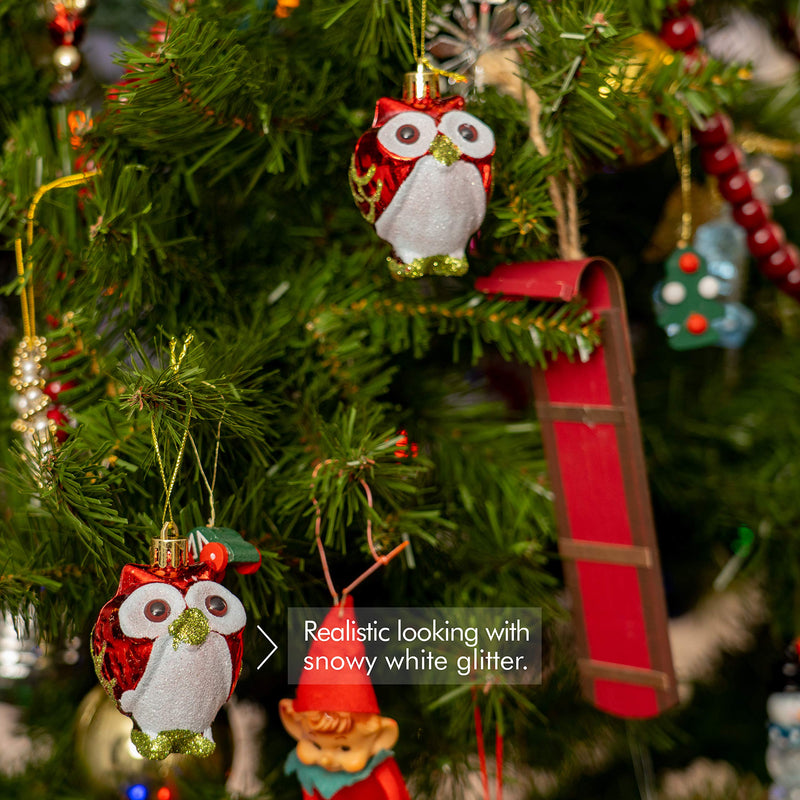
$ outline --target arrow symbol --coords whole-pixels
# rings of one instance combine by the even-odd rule
[[[272,650],[270,652],[262,661],[258,666],[257,669],[261,669],[261,668],[272,656],[277,651],[278,647],[277,645],[265,631],[259,626],[257,626],[258,631],[263,635],[272,646]]]

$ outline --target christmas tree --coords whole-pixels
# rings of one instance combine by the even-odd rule
[[[303,714],[347,712],[414,798],[761,797],[781,768],[766,769],[766,700],[799,622],[796,379],[800,230],[790,197],[799,126],[800,42],[794,4],[619,0],[444,2],[410,0],[177,0],[144,8],[113,2],[0,0],[0,269],[5,290],[0,307],[0,611],[0,704],[15,742],[0,759],[0,796],[22,798],[323,797],[301,780],[309,763],[347,780],[373,764],[322,765]],[[503,609],[541,609],[540,680],[532,682],[497,659],[472,662],[451,684],[425,680],[363,686],[316,693],[289,658],[293,648],[319,659],[363,654],[300,642],[289,609],[353,608],[372,608],[453,609],[443,627],[510,626]],[[157,743],[131,698],[150,655],[150,633],[126,622],[125,599],[179,566],[182,575],[143,608],[149,625],[169,625],[170,646],[199,647],[227,614],[223,702],[237,688],[214,725],[214,754],[204,722],[178,738],[172,706],[197,711],[220,687],[197,666],[175,660],[155,698]],[[623,629],[645,647],[645,665],[600,657]],[[611,507],[622,509],[609,539],[579,536],[580,525],[602,527]],[[102,28],[116,41],[116,68],[90,44]],[[194,615],[169,616],[194,587],[205,594]],[[789,742],[797,722],[771,710],[775,730]],[[123,593],[119,573],[129,564],[146,565]],[[632,702],[624,713],[602,694],[615,687]],[[590,394],[596,380],[612,385],[608,402]],[[641,634],[628,630],[631,613],[644,619]],[[173,537],[189,537],[189,553],[178,553]],[[96,676],[137,727],[112,706]],[[284,768],[297,740],[298,768]],[[586,289],[601,274],[611,288]]]

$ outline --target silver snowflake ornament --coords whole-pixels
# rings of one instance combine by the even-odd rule
[[[510,0],[482,0],[476,3],[469,0],[460,0],[442,6],[441,13],[431,17],[426,30],[427,50],[436,60],[441,69],[462,74],[468,79],[467,89],[471,85],[480,91],[483,87],[478,60],[486,53],[511,47],[527,47],[527,36],[537,31],[538,19],[527,3]],[[452,88],[464,90],[464,84],[457,84]]]

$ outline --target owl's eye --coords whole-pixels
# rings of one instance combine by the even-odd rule
[[[400,158],[414,159],[424,156],[437,133],[436,124],[434,118],[419,111],[403,111],[390,118],[377,132],[378,143],[390,154]]]
[[[217,595],[211,595],[205,599],[205,605],[209,612],[215,616],[220,617],[224,616],[227,612],[228,608],[226,601],[221,597]]]
[[[170,613],[170,607],[168,603],[161,599],[155,599],[146,604],[144,611],[144,615],[149,621],[156,622],[160,622],[166,619]]]
[[[479,136],[475,126],[465,123],[458,126],[458,132],[463,139],[468,142],[475,142]]]
[[[464,156],[475,159],[481,159],[489,157],[495,149],[495,140],[492,131],[486,124],[476,117],[462,110],[453,110],[444,114],[439,122],[438,130],[452,141],[459,149]]]
[[[419,129],[415,126],[407,124],[399,128],[396,134],[396,137],[398,141],[404,144],[412,144],[418,141],[420,134]]]

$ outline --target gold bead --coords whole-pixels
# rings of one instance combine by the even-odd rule
[[[81,62],[81,55],[77,48],[72,45],[61,45],[54,50],[53,59],[55,64],[61,70],[68,70],[71,72],[76,72]]]

